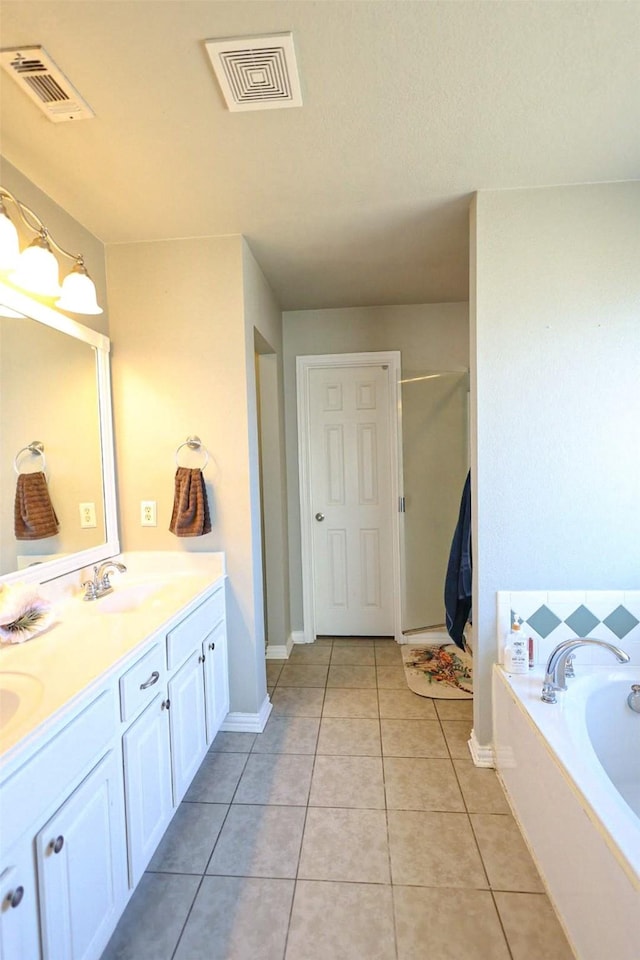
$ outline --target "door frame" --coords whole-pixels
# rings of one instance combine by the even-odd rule
[[[401,351],[369,352],[297,356],[296,361],[296,372],[299,478],[303,615],[303,642],[310,643],[315,640],[315,594],[312,543],[313,539],[313,518],[311,497],[310,416],[310,371],[318,368],[363,367],[387,363],[389,371],[389,453],[391,464],[391,494],[389,508],[393,544],[392,565],[393,587],[393,617],[395,640],[401,643],[401,591],[399,499],[402,494],[401,415],[399,384],[401,372]]]

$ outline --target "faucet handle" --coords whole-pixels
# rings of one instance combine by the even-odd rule
[[[85,593],[83,599],[86,601],[95,600],[97,596],[95,581],[87,580],[80,585],[85,589]]]
[[[575,678],[575,672],[574,668],[575,654],[571,653],[566,657],[565,668],[565,679]]]

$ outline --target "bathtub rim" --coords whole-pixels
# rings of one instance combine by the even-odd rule
[[[570,682],[570,689],[558,695],[557,704],[544,704],[540,698],[545,668],[538,666],[525,675],[512,675],[496,664],[493,669],[496,676],[504,685],[518,708],[529,720],[550,758],[555,764],[572,790],[583,810],[605,842],[636,890],[640,890],[640,820],[619,793],[602,766],[589,739],[585,718],[585,702],[589,691],[607,683],[617,682],[640,683],[640,668],[634,664],[623,667],[580,665],[580,676]],[[496,767],[500,769],[501,761],[496,756]]]

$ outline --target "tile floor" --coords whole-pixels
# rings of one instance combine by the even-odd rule
[[[539,960],[571,960],[571,953],[493,771],[474,767],[466,745],[471,725],[471,701],[438,701],[417,697],[406,688],[399,647],[391,640],[333,640],[295,647],[289,660],[266,662],[273,711],[263,734],[219,733],[105,951],[102,960]]]

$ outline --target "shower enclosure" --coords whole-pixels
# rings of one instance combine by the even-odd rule
[[[412,371],[404,369],[401,382],[404,512],[401,516],[402,591],[402,633],[408,639],[415,640],[428,632],[429,639],[446,638],[444,602],[444,584],[451,543],[457,521],[464,482],[469,468],[469,378],[468,371]]]

